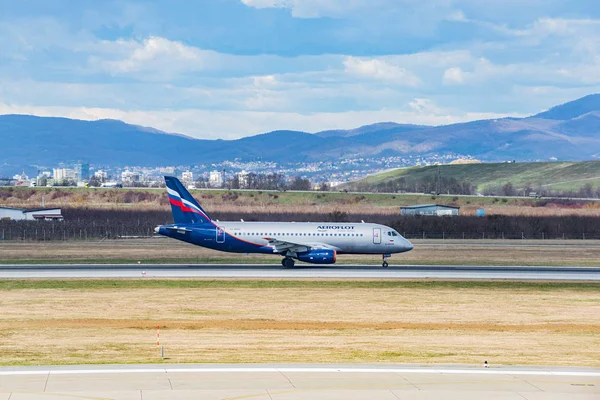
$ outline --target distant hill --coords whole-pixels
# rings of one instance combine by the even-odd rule
[[[594,191],[600,188],[600,161],[587,161],[585,162],[545,162],[523,163],[494,163],[447,165],[403,168],[369,176],[361,180],[347,184],[343,188],[350,190],[356,190],[361,187],[379,185],[383,188],[385,184],[402,181],[410,185],[417,182],[432,182],[436,180],[439,174],[440,180],[446,178],[453,178],[460,182],[466,182],[475,186],[479,192],[498,188],[510,182],[519,195],[527,194],[525,189],[534,190],[547,189],[553,191],[578,191],[587,184],[591,185]]]
[[[384,122],[348,130],[331,130],[314,133],[280,130],[235,140],[201,140],[113,120],[86,121],[19,115],[0,115],[0,142],[2,146],[2,157],[0,161],[0,175],[18,171],[22,168],[33,165],[53,166],[62,161],[85,159],[93,163],[117,166],[132,165],[146,166],[206,164],[239,158],[246,161],[261,160],[278,162],[299,161],[332,161],[355,157],[369,157],[415,155],[430,156],[436,154],[470,155],[485,161],[517,160],[521,161],[566,160],[586,160],[600,158],[600,94],[594,94],[556,107],[528,118],[508,118],[476,121],[435,127]]]
[[[557,120],[570,120],[584,115],[591,112],[596,112],[600,111],[600,94],[591,94],[580,99],[556,106],[547,111],[537,114],[531,118],[539,118]]]
[[[392,122],[382,122],[360,127],[355,129],[347,130],[332,130],[317,132],[315,135],[326,138],[329,137],[353,137],[366,134],[375,133],[378,135],[384,135],[388,133],[394,134],[431,128],[431,126],[418,125],[404,124],[400,124]]]

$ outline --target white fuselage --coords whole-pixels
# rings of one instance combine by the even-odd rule
[[[372,254],[397,253],[411,250],[414,246],[391,228],[383,225],[367,223],[350,223],[330,222],[310,223],[276,222],[235,222],[229,221],[225,222],[213,221],[223,231],[236,239],[262,246],[267,246],[271,238],[283,241],[311,245],[318,247],[324,245],[328,248],[334,249],[341,253],[355,253]]]

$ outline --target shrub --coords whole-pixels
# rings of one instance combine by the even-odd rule
[[[343,222],[347,221],[348,214],[347,213],[342,211],[337,210],[328,214],[327,219],[327,221],[334,222]]]

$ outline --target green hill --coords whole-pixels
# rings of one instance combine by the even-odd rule
[[[544,192],[578,192],[585,189],[594,191],[600,188],[600,161],[588,161],[584,162],[551,162],[529,163],[493,163],[412,167],[393,170],[369,176],[361,180],[347,184],[345,188],[349,190],[366,190],[370,188],[381,191],[390,188],[397,190],[413,188],[422,189],[416,191],[432,191],[436,186],[436,182],[442,182],[441,192],[447,192],[444,188],[451,181],[453,185],[469,185],[474,187],[477,192],[494,192],[498,195],[506,184],[511,183],[517,195],[524,195],[531,191]]]

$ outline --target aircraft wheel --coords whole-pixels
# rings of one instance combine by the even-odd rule
[[[387,268],[389,266],[387,261],[383,261],[382,266],[382,267]]]
[[[282,261],[282,265],[286,268],[290,268],[294,267],[295,263],[293,259],[288,257],[285,257]]]

